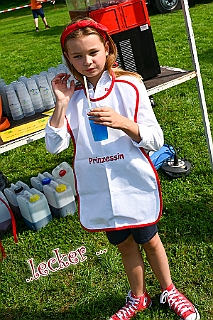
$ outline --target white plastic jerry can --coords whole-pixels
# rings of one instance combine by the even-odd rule
[[[69,184],[59,179],[54,181],[52,180],[51,179],[50,183],[43,186],[43,191],[47,199],[51,211],[54,216],[58,218],[67,216],[69,214],[73,215],[74,214],[76,210],[76,206],[75,199],[72,188]]]
[[[37,177],[31,177],[30,180],[32,187],[42,192],[43,192],[43,185],[45,184],[49,184],[50,182],[50,180],[55,180],[55,177],[49,173],[47,172],[42,173],[44,174],[38,173]]]
[[[73,170],[71,166],[66,162],[62,162],[62,163],[58,165],[54,170],[53,168],[52,175],[55,177],[61,179],[69,184],[70,184],[71,187],[73,191],[74,196],[76,196],[75,182]]]
[[[37,231],[46,225],[52,220],[52,216],[48,204],[47,200],[44,194],[36,189],[34,188],[33,188],[28,191],[25,190],[23,194],[18,196],[17,195],[17,199],[21,213],[25,223],[28,227],[30,229]]]
[[[5,188],[4,191],[3,191],[9,203],[9,205],[16,216],[21,217],[20,209],[17,201],[17,197],[19,194],[23,194],[24,190],[30,190],[30,188],[28,185],[21,181],[17,181],[14,185],[13,182],[10,187],[11,188]]]

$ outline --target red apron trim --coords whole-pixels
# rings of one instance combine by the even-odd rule
[[[116,79],[115,82],[121,82],[126,83],[133,87],[135,90],[136,94],[136,98],[135,111],[134,118],[134,122],[137,122],[137,117],[139,105],[139,94],[138,90],[136,86],[130,82],[129,81]]]
[[[74,157],[75,159],[76,149],[76,145],[73,133],[67,118],[65,114],[65,118],[67,123],[67,129],[71,137],[73,143],[74,151]],[[77,199],[79,204],[78,207],[78,214],[79,212],[80,204],[78,192],[77,183],[75,172],[74,167],[73,168],[74,177],[75,181],[75,185],[77,194]]]
[[[93,232],[101,232],[114,231],[127,229],[134,228],[142,228],[148,226],[154,225],[155,224],[160,220],[161,216],[162,207],[161,209],[160,207],[160,212],[158,218],[157,217],[156,221],[150,223],[137,225],[131,225],[119,227],[112,228],[98,229],[89,229],[85,227],[81,224],[82,228],[86,230],[86,231]]]
[[[152,161],[151,160],[149,155],[145,152],[143,148],[140,148],[140,149],[143,154],[147,159],[155,174],[156,179],[158,187],[160,203],[160,208],[159,217],[158,221],[162,215],[163,202],[162,195],[162,191],[159,177],[156,169]]]
[[[113,70],[112,73],[112,81],[109,89],[104,96],[97,98],[90,98],[90,101],[94,102],[102,100],[106,98],[111,92],[113,88],[115,80],[115,76]],[[86,96],[86,94],[85,87],[84,88],[84,92]]]
[[[2,257],[5,258],[6,256],[6,254],[2,245],[1,240],[0,243],[0,252],[2,253]],[[0,263],[2,261],[0,256]]]
[[[13,236],[14,238],[14,242],[17,243],[18,241],[17,237],[16,224],[15,220],[14,215],[11,209],[5,201],[1,198],[0,197],[0,201],[2,201],[7,208],[11,216],[12,228]],[[6,254],[2,245],[0,241],[0,248],[4,258],[5,256],[6,258]]]

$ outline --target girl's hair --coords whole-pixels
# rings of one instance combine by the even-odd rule
[[[118,67],[115,67],[115,63],[117,55],[117,48],[114,42],[107,32],[106,31],[106,35],[104,38],[95,28],[88,26],[75,30],[74,31],[67,35],[64,41],[64,44],[61,43],[63,55],[65,59],[67,65],[69,69],[76,79],[83,83],[83,78],[82,74],[79,73],[70,62],[66,55],[63,53],[68,53],[67,42],[70,39],[78,39],[82,37],[87,35],[94,34],[99,36],[101,42],[105,45],[106,42],[108,42],[109,50],[107,58],[106,56],[105,70],[108,70],[109,74],[111,74],[113,69],[115,76],[115,77],[119,77],[123,75],[128,75],[133,76],[137,78],[141,81],[142,77],[138,74],[135,72],[126,71]],[[84,20],[95,21],[88,17],[83,17],[85,18],[81,18],[73,19],[71,24],[69,24],[66,28],[70,25],[81,21]]]

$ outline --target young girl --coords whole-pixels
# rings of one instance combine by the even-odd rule
[[[74,81],[67,87],[67,82],[69,75],[63,73],[56,76],[52,82],[53,89],[56,96],[56,105],[52,116],[47,124],[45,137],[47,150],[52,153],[58,153],[68,147],[71,137],[74,147],[74,168],[78,197],[80,222],[85,229],[92,231],[105,231],[109,242],[118,246],[131,289],[127,295],[126,304],[109,319],[114,320],[123,320],[132,319],[138,311],[141,311],[151,305],[151,299],[146,290],[144,275],[144,262],[138,245],[142,245],[152,269],[160,283],[162,293],[160,299],[160,303],[167,303],[181,319],[188,320],[200,319],[199,313],[188,299],[177,290],[172,282],[166,254],[158,234],[157,224],[162,212],[162,201],[159,180],[155,168],[146,152],[158,150],[163,144],[163,134],[154,114],[144,85],[139,75],[116,68],[112,68],[116,59],[116,46],[107,32],[106,27],[88,18],[77,20],[66,27],[61,36],[61,44],[63,53],[70,71],[81,84],[75,87]],[[97,142],[93,138],[88,118],[94,119],[96,125],[100,124],[107,127],[108,133],[108,139]],[[88,104],[83,76],[87,79],[92,110],[88,111]]]

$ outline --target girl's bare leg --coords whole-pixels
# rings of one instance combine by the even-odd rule
[[[169,286],[170,286],[172,282],[170,272],[167,256],[163,245],[158,234],[158,232],[150,241],[145,244],[142,245],[142,246],[146,253],[147,259],[150,265],[162,288],[165,289]]]
[[[146,289],[144,277],[144,264],[143,259],[141,253],[139,249],[139,245],[135,242],[131,234],[125,241],[118,245],[118,248],[122,256],[122,259],[124,266],[130,285],[132,292],[137,296],[142,296]]]
[[[134,240],[131,234],[125,241],[118,245],[118,248],[122,256],[122,259],[124,266],[130,285],[132,292],[137,296],[142,296],[146,289],[144,273],[144,264],[142,256],[140,251],[139,246]],[[168,261],[165,250],[157,232],[157,234],[147,243],[142,245],[142,246],[146,253],[147,259],[150,265],[162,288],[165,289],[172,283]]]

